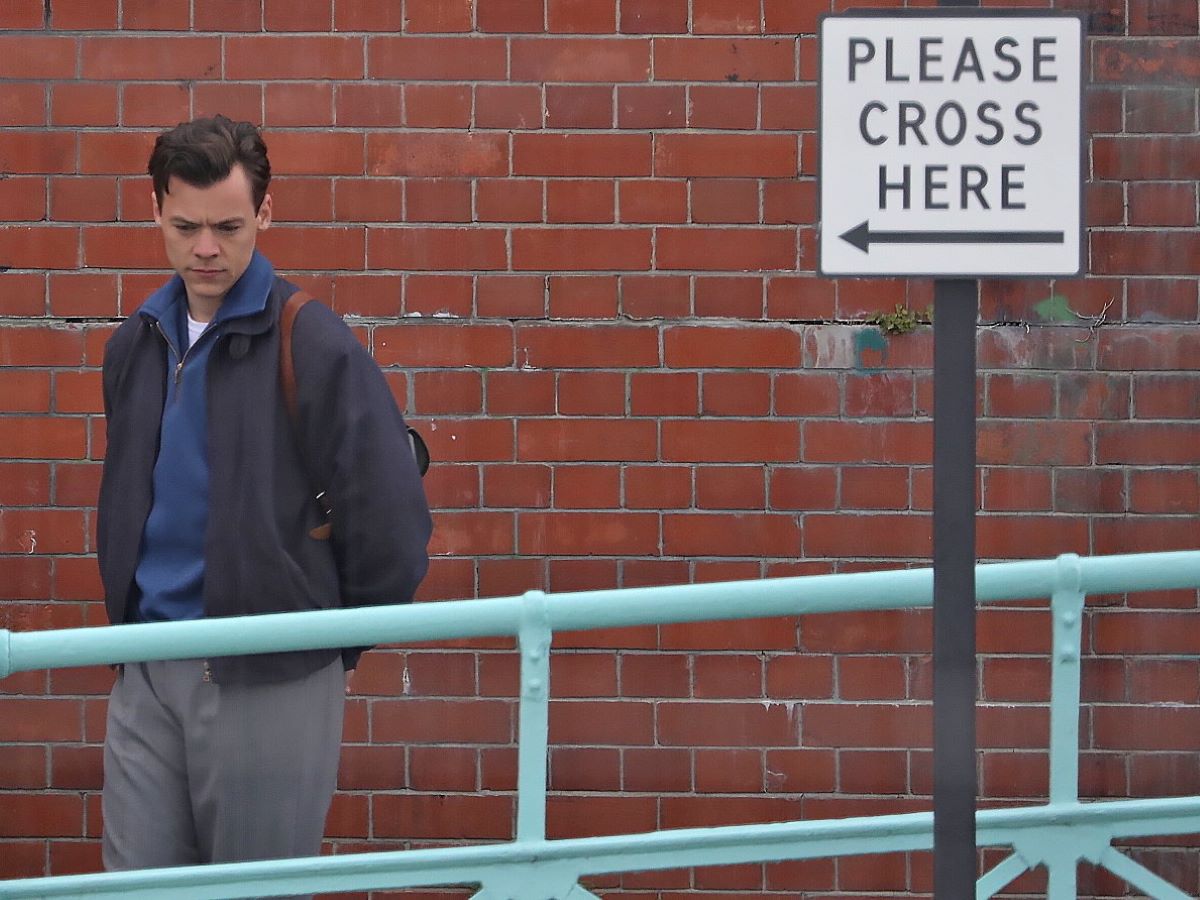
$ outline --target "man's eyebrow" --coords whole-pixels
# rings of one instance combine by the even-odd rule
[[[219,221],[214,224],[218,227],[228,225],[240,225],[245,223],[245,217],[235,216]],[[172,224],[181,225],[198,225],[198,223],[180,215],[172,215],[169,220]]]

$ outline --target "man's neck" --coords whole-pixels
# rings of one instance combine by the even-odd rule
[[[189,293],[187,297],[188,313],[192,319],[199,322],[208,323],[214,318],[225,297],[216,298],[194,297]]]

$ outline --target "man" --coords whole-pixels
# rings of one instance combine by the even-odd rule
[[[379,369],[340,318],[318,303],[304,305],[294,320],[293,341],[299,417],[294,429],[279,390],[280,311],[295,287],[277,276],[255,242],[271,223],[270,168],[264,142],[253,125],[218,117],[187,122],[159,136],[149,162],[154,213],[174,276],[118,328],[105,349],[103,383],[108,442],[98,513],[98,555],[111,623],[173,621],[409,601],[426,570],[431,521],[401,415]],[[103,859],[108,870],[317,855],[335,785],[348,674],[363,650],[358,648],[128,664],[120,668],[110,700],[104,756]],[[318,504],[314,481],[327,491]]]

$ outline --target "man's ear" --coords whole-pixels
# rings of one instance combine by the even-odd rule
[[[151,194],[151,198],[154,223],[161,225],[161,212],[158,201],[157,195],[152,189]]]
[[[270,227],[272,219],[271,203],[272,199],[269,193],[264,196],[256,217],[258,230],[263,231]]]

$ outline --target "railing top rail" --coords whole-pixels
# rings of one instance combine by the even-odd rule
[[[0,678],[17,671],[162,659],[206,657],[388,643],[518,634],[525,598],[515,596],[481,600],[467,600],[125,626],[14,633],[0,630]],[[926,607],[932,605],[932,568],[911,569],[545,595],[549,627],[557,631],[820,613]],[[1200,587],[1200,550],[1083,558],[1068,554],[1057,559],[983,564],[976,568],[976,591],[980,603],[1047,597],[1060,587],[1093,593]]]

